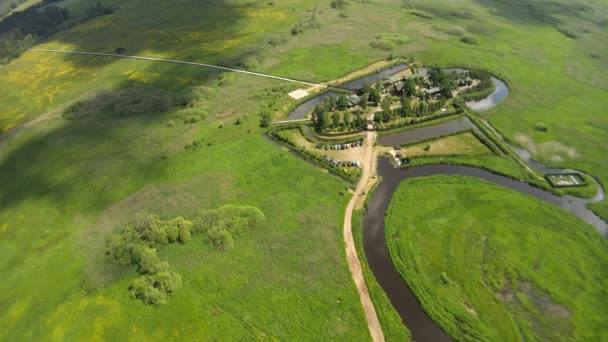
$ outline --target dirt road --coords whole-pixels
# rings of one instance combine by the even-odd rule
[[[343,236],[344,238],[348,265],[356,286],[364,311],[370,333],[374,342],[384,341],[384,337],[380,323],[369,293],[362,271],[361,264],[356,251],[352,230],[352,214],[354,209],[360,198],[366,191],[370,182],[373,171],[374,159],[374,144],[376,136],[376,132],[367,132],[363,148],[364,149],[363,170],[361,178],[353,196],[349,202],[345,212]]]

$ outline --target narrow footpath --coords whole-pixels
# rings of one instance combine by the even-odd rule
[[[303,84],[315,87],[321,86],[318,84],[287,78],[281,77],[260,73],[237,69],[202,63],[167,59],[158,58],[141,56],[116,54],[84,51],[73,51],[49,49],[31,49],[28,51],[44,53],[56,53],[67,54],[84,55],[108,57],[119,58],[135,59],[149,61],[171,63],[189,65],[234,72],[283,81]]]
[[[343,233],[348,265],[356,286],[363,308],[368,325],[369,330],[373,341],[378,342],[384,341],[384,335],[364,278],[360,261],[357,254],[352,231],[352,215],[355,207],[368,188],[373,171],[374,159],[374,144],[376,136],[376,132],[367,132],[363,147],[365,150],[364,155],[362,175],[353,196],[349,202],[346,208],[344,220],[344,228]]]

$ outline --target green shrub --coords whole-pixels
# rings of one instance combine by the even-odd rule
[[[469,34],[465,34],[461,39],[462,42],[468,44],[477,44],[479,43],[479,39],[478,38],[474,36]]]
[[[180,275],[173,272],[161,272],[151,275],[145,275],[141,276],[137,279],[129,286],[129,290],[133,298],[141,299],[148,304],[158,305],[166,303],[167,297],[175,291],[180,288],[182,284],[182,280]]]
[[[156,273],[156,265],[160,263],[157,255],[155,250],[151,248],[147,247],[142,248],[138,249],[138,263],[137,261],[138,272],[145,274],[152,274]]]
[[[287,43],[289,39],[287,35],[283,34],[279,34],[274,36],[269,40],[268,44],[274,47]]]
[[[547,125],[541,122],[537,122],[534,127],[534,130],[541,132],[547,132],[549,130]]]
[[[430,14],[419,10],[410,10],[407,12],[411,15],[419,17],[425,19],[431,19],[434,17]]]
[[[376,49],[382,50],[385,51],[390,51],[396,48],[396,44],[391,41],[385,40],[375,40],[371,42],[370,41],[370,46]]]
[[[234,241],[230,232],[224,228],[216,226],[208,230],[208,237],[214,246],[226,250],[232,249],[234,245]]]

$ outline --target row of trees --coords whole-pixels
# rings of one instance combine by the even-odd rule
[[[181,275],[171,271],[169,263],[159,260],[157,250],[170,243],[180,243],[184,244],[190,241],[192,234],[203,234],[215,246],[226,250],[232,248],[234,244],[233,235],[237,235],[243,231],[254,229],[265,220],[263,213],[255,207],[224,206],[218,209],[210,210],[201,210],[193,222],[180,217],[169,220],[163,220],[156,214],[138,214],[133,221],[126,225],[116,234],[110,237],[107,241],[106,255],[110,261],[122,265],[135,265],[141,276],[128,287],[133,298],[140,299],[146,303],[156,305],[165,303],[168,297],[181,286]]]
[[[357,129],[362,128],[365,124],[365,119],[362,111],[358,110],[351,113],[348,109],[348,99],[343,95],[337,98],[333,97],[330,97],[316,106],[313,112],[313,121],[318,131],[326,131],[332,129],[338,129],[342,130],[349,129]],[[363,109],[367,108],[367,104],[368,100],[367,96],[362,96],[359,104]]]
[[[447,100],[443,98],[437,101],[428,102],[426,101],[418,101],[414,103],[409,97],[404,95],[400,99],[400,107],[392,109],[393,98],[388,96],[383,99],[381,105],[382,111],[376,113],[373,120],[378,123],[383,122],[389,122],[398,118],[413,117],[421,117],[433,114],[441,109],[446,104]]]

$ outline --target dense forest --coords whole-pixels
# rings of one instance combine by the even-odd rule
[[[67,9],[52,4],[59,0],[45,0],[40,3],[30,7],[23,11],[15,12],[3,19],[0,23],[0,63],[5,64],[17,57],[24,51],[44,39],[64,29],[72,27],[76,24],[97,16],[113,13],[113,9],[109,7],[105,7],[98,1],[91,6],[82,17],[75,17],[71,15]]]

